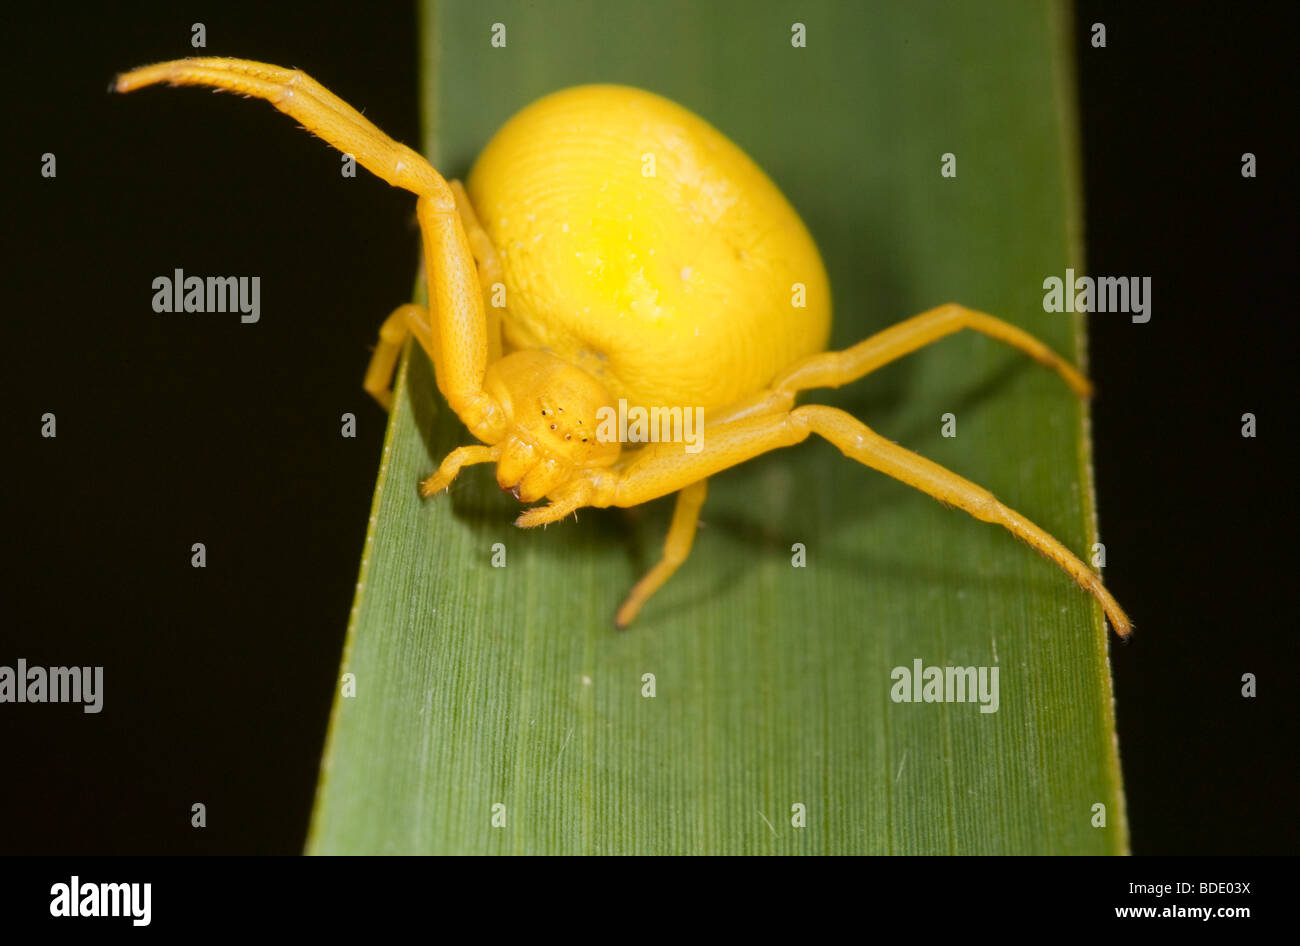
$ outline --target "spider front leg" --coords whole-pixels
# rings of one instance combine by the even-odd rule
[[[123,93],[161,82],[214,87],[262,98],[344,153],[352,154],[361,165],[390,184],[417,194],[417,214],[422,232],[432,318],[427,348],[434,363],[437,383],[452,408],[474,436],[485,443],[497,443],[506,435],[506,418],[501,405],[481,388],[490,350],[484,302],[470,246],[452,188],[422,155],[388,137],[349,105],[301,71],[245,60],[218,58],[197,58],[167,62],[134,70],[119,76],[115,88]],[[391,341],[401,330],[392,327],[376,354],[381,368],[391,353]]]
[[[432,359],[435,346],[428,310],[416,304],[405,304],[394,310],[381,326],[378,342],[367,370],[363,386],[385,410],[391,410],[393,373],[404,342],[412,334]],[[485,300],[489,363],[501,357],[501,334],[499,313],[491,303],[492,287],[503,281],[503,271],[498,255],[478,220],[461,182],[453,180],[450,184],[473,254],[479,265],[480,282]]]
[[[497,286],[504,286],[504,269],[495,248],[477,216],[461,181],[455,180],[449,182],[454,194],[459,212],[475,258],[478,262],[479,281],[484,300],[487,327],[489,364],[502,356],[501,316],[498,307],[493,304]]]
[[[806,405],[790,411],[749,417],[705,428],[702,451],[685,455],[678,444],[648,444],[623,468],[606,473],[607,482],[596,481],[587,489],[589,505],[632,506],[655,499],[771,450],[796,444],[815,433],[834,444],[848,457],[910,485],[947,504],[960,508],[982,521],[999,524],[1054,562],[1100,602],[1117,634],[1126,638],[1131,632],[1131,621],[1102,583],[1102,579],[1045,530],[1000,502],[988,491],[929,460],[886,440],[846,412],[826,406]],[[539,520],[550,507],[537,510]]]

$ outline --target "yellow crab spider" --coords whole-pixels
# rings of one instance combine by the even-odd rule
[[[625,627],[689,554],[710,476],[761,454],[819,434],[849,457],[1009,531],[1050,559],[1099,600],[1118,635],[1128,636],[1132,624],[1099,577],[1058,540],[972,482],[882,437],[843,410],[794,401],[802,390],[841,386],[961,329],[972,329],[1009,344],[1057,372],[1078,396],[1089,396],[1090,384],[1073,366],[1021,328],[953,303],[921,313],[842,351],[826,351],[831,317],[829,286],[820,255],[802,221],[768,177],[732,142],[689,110],[646,91],[611,85],[582,86],[547,95],[508,120],[479,156],[465,187],[445,180],[419,153],[393,140],[302,71],[238,59],[194,58],[143,67],[117,77],[120,93],[159,83],[208,86],[263,98],[388,183],[417,195],[430,306],[402,305],[386,319],[363,385],[386,407],[391,404],[391,375],[401,347],[412,335],[433,361],[438,389],[479,444],[454,450],[419,488],[425,497],[447,488],[464,465],[495,462],[498,483],[525,503],[550,499],[518,516],[517,525],[528,528],[563,519],[581,507],[630,507],[676,492],[677,500],[662,558],[633,588],[615,617]],[[616,407],[698,410],[706,420],[695,450],[679,440],[632,446],[596,431]]]

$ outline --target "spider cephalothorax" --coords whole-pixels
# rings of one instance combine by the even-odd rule
[[[573,477],[576,469],[607,467],[616,462],[622,448],[617,441],[604,440],[597,436],[602,408],[612,407],[612,399],[604,385],[585,371],[541,350],[516,351],[491,364],[485,374],[484,391],[496,398],[508,418],[509,435],[497,445],[497,482],[525,503],[539,500]]]
[[[823,351],[830,329],[830,290],[817,247],[797,214],[759,167],[732,142],[694,113],[649,92],[617,86],[584,86],[555,93],[522,110],[497,133],[469,175],[474,202],[459,183],[446,181],[421,155],[387,136],[346,103],[300,71],[242,60],[206,58],[162,63],[119,76],[116,89],[124,92],[159,82],[211,86],[265,99],[387,182],[415,193],[429,281],[429,306],[402,305],[386,319],[364,385],[385,407],[391,403],[390,378],[401,348],[412,335],[433,361],[438,388],[479,445],[459,447],[420,488],[425,496],[446,488],[466,464],[496,462],[498,482],[522,500],[550,499],[517,518],[522,527],[554,522],[585,506],[634,506],[676,492],[677,503],[662,559],[635,586],[615,616],[625,626],[688,556],[711,475],[768,451],[821,435],[850,458],[902,481],[981,520],[1001,525],[1054,562],[1100,602],[1117,633],[1127,636],[1131,623],[1098,576],[1055,538],[979,486],[881,436],[851,415],[829,406],[794,404],[799,392],[848,384],[947,335],[968,328],[1002,341],[1055,370],[1080,397],[1091,387],[1074,367],[1027,332],[1005,321],[955,304],[937,306],[841,351]],[[632,448],[596,435],[598,413],[616,398],[646,405],[694,405],[708,420],[697,443],[648,443]]]

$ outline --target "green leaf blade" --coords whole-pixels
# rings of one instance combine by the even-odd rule
[[[403,361],[343,671],[356,674],[357,696],[336,701],[309,846],[313,853],[1125,853],[1127,849],[1105,635],[1098,607],[1054,567],[1006,534],[849,461],[822,441],[778,452],[714,477],[692,557],[625,633],[612,629],[613,609],[659,553],[672,505],[667,499],[631,512],[584,510],[577,519],[526,533],[511,525],[519,509],[482,466],[465,471],[448,495],[421,502],[415,484],[469,436],[441,399],[422,351]],[[473,4],[429,3],[425,17],[427,152],[447,175],[462,176],[495,129],[520,106],[565,85],[608,80],[647,87],[696,110],[748,151],[788,195],[817,238],[833,282],[836,348],[944,301],[959,301],[1017,322],[1071,358],[1082,359],[1080,321],[1042,312],[1042,279],[1081,267],[1066,12],[1036,4],[800,5],[810,48],[791,48],[789,16],[774,5],[677,3],[617,6],[550,2],[483,14]],[[1082,555],[1096,541],[1086,411],[1056,376],[984,337],[962,333],[849,387],[802,398],[843,407],[886,436],[989,488]],[[998,666],[1000,709],[983,715],[975,704],[892,703],[890,670],[921,658],[927,666]],[[958,155],[957,180],[939,177],[942,153]],[[489,46],[493,21],[507,24],[507,48]],[[939,417],[957,415],[958,437],[942,438]],[[791,568],[793,544],[806,545],[808,567]],[[506,568],[490,566],[495,542],[506,546]],[[1092,827],[1092,805],[1105,804],[1107,827]],[[641,696],[645,673],[655,674],[656,697]],[[806,807],[806,827],[791,826],[794,804]],[[492,827],[495,804],[505,805],[505,827]]]

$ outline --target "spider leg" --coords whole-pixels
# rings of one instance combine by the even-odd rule
[[[503,408],[481,388],[489,352],[486,315],[473,256],[452,188],[421,154],[387,136],[360,113],[301,71],[245,60],[218,58],[194,58],[147,66],[118,76],[116,90],[126,92],[161,82],[214,87],[264,99],[339,150],[353,155],[360,164],[388,183],[417,194],[417,215],[422,229],[430,305],[434,320],[430,341],[438,386],[455,412],[478,439],[493,444],[505,437],[506,423]]]
[[[1078,370],[1033,336],[1004,320],[951,303],[929,310],[879,333],[846,350],[811,355],[779,376],[767,390],[709,414],[705,452],[684,459],[680,446],[650,445],[638,451],[608,477],[595,479],[580,504],[631,506],[682,488],[662,560],[636,585],[619,612],[617,623],[626,627],[649,597],[670,577],[689,552],[700,509],[688,495],[690,483],[771,449],[791,445],[816,432],[840,446],[846,454],[985,520],[1003,525],[1054,562],[1101,601],[1119,635],[1127,636],[1132,625],[1096,575],[1046,531],[998,502],[990,493],[941,467],[882,438],[848,414],[821,406],[793,410],[796,393],[804,389],[841,386],[959,330],[970,328],[1007,343],[1055,370],[1078,395],[1090,396],[1092,386]],[[521,517],[520,524],[534,525],[556,520],[571,511],[574,503],[570,500],[535,509]]]
[[[707,494],[707,480],[701,477],[673,488],[659,491],[653,499],[677,490],[678,497],[661,559],[631,590],[616,614],[615,625],[623,629],[629,625],[649,598],[664,584],[688,557],[698,524],[700,511]],[[516,525],[528,528],[559,521],[583,506],[635,505],[639,503],[613,501],[620,479],[617,470],[588,470],[554,495],[548,505],[530,508],[517,518]]]
[[[394,310],[381,326],[379,340],[367,371],[363,386],[386,410],[390,410],[392,401],[391,378],[402,346],[409,335],[413,334],[426,352],[433,352],[437,343],[434,339],[429,313],[424,307],[414,304],[405,304]],[[490,302],[491,286],[503,280],[502,267],[495,250],[474,212],[461,182],[454,180],[449,182],[474,255],[479,264],[480,283],[483,288],[487,327],[489,363],[501,357],[500,315]]]
[[[458,210],[475,258],[478,262],[479,280],[483,295],[487,325],[488,357],[489,363],[498,360],[502,354],[501,321],[500,310],[492,304],[495,284],[504,284],[504,270],[496,249],[479,221],[462,183],[458,180],[451,180],[450,186],[455,196]]]
[[[625,628],[633,621],[646,601],[671,577],[689,555],[698,525],[700,511],[707,495],[707,480],[701,479],[678,492],[673,516],[665,542],[662,558],[631,590],[616,614],[615,623],[618,628]]]
[[[1074,366],[1032,335],[1001,319],[954,304],[947,304],[924,312],[884,330],[844,350],[820,353],[807,357],[777,377],[768,389],[740,402],[711,412],[709,423],[722,423],[744,417],[792,409],[796,392],[816,388],[834,388],[857,380],[885,365],[962,329],[974,330],[1011,345],[1058,373],[1077,395],[1086,397],[1092,394],[1091,384]]]
[[[405,304],[394,310],[381,325],[378,341],[367,370],[363,384],[364,389],[374,397],[385,410],[391,410],[393,397],[392,378],[397,359],[407,338],[413,333],[426,351],[433,346],[429,313],[422,305]]]
[[[1096,574],[1051,535],[1020,514],[999,502],[990,492],[925,458],[890,442],[844,411],[826,406],[808,405],[786,412],[749,417],[706,429],[702,451],[687,455],[678,444],[649,444],[621,470],[609,471],[607,482],[593,484],[587,500],[593,505],[635,506],[679,489],[773,449],[794,445],[815,433],[837,446],[846,456],[916,488],[949,505],[963,509],[979,520],[1001,525],[1055,563],[1100,602],[1117,634],[1125,638],[1131,633],[1131,622]]]

